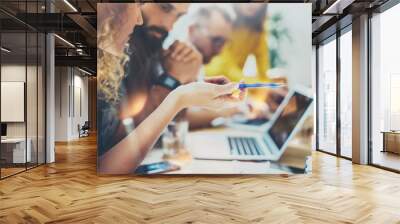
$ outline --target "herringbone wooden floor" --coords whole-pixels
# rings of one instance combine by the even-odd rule
[[[100,177],[96,175],[96,141],[93,136],[75,142],[57,145],[57,163],[40,167],[7,179],[0,181],[0,223],[172,223],[374,223],[400,223],[400,175],[367,166],[352,165],[351,162],[318,152],[313,154],[313,173],[305,176],[299,175],[287,177],[279,176],[160,176],[143,177],[119,176]]]

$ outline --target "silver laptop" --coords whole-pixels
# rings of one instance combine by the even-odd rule
[[[296,134],[301,127],[304,121],[312,109],[313,98],[309,90],[296,88],[297,89],[291,89],[271,119],[267,126],[262,126],[257,130],[248,131],[241,129],[232,129],[221,131],[207,131],[192,133],[188,138],[188,147],[194,157],[200,159],[235,160],[270,160],[274,161],[278,160],[284,152],[290,139]]]

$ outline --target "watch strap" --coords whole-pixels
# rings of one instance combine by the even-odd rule
[[[171,90],[177,89],[176,88],[181,85],[181,83],[176,79],[167,73],[163,73],[163,74],[157,77],[156,84],[157,84]]]

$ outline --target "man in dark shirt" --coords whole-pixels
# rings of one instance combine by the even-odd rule
[[[127,69],[127,75],[123,82],[127,92],[127,96],[122,107],[121,115],[125,118],[129,117],[133,117],[136,125],[146,118],[162,101],[168,93],[179,85],[188,83],[196,80],[201,64],[201,55],[192,47],[178,41],[174,42],[169,49],[165,50],[161,47],[168,34],[172,29],[174,24],[182,15],[186,14],[189,4],[187,3],[148,3],[142,6],[143,20],[143,26],[136,28],[129,41],[130,51],[130,57]],[[179,58],[179,56],[184,56],[184,58]]]

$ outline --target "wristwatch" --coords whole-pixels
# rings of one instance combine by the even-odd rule
[[[162,86],[168,89],[173,90],[177,88],[177,87],[181,85],[181,83],[176,79],[167,73],[166,72],[157,77],[157,81],[156,82],[157,84]]]
[[[168,89],[173,90],[178,87],[181,83],[167,72],[165,70],[161,64],[162,63],[158,63],[156,66],[157,71],[157,76],[155,82],[156,84],[164,87]]]

